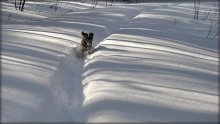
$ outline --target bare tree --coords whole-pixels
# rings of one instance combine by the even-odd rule
[[[19,3],[19,10],[21,10],[22,0],[20,0]]]
[[[21,11],[23,11],[26,0],[23,0],[22,4]]]
[[[176,24],[177,19],[175,17],[174,22],[173,24],[175,28]]]
[[[210,13],[210,9],[208,12],[205,12],[204,17],[202,18],[203,22],[204,20],[205,22],[208,17]]]
[[[17,11],[17,0],[15,0],[14,4]]]
[[[213,27],[213,22],[217,14],[218,10],[216,9],[214,9],[214,13],[215,12],[213,17],[211,21],[210,27],[207,35],[207,39],[210,35]],[[217,30],[218,30],[218,29],[217,28]]]
[[[10,12],[7,22],[8,23],[11,17],[11,13]]]
[[[213,23],[213,18],[210,25],[209,31],[207,35],[207,39],[208,38],[211,32],[213,25],[212,27]]]
[[[92,0],[92,8],[95,8],[98,2],[98,0]]]
[[[112,6],[115,0],[111,0],[110,2],[110,6]]]
[[[16,9],[17,11],[17,8],[21,11],[25,10],[24,9],[24,7],[26,0],[19,0],[18,7],[17,4],[17,0],[15,0],[14,3]]]
[[[200,4],[200,0],[194,0],[194,7],[195,11],[194,15],[194,19],[197,19],[198,21],[199,16]]]

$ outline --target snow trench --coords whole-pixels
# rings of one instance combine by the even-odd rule
[[[82,80],[82,75],[84,62],[84,58],[77,58],[75,54],[76,52],[74,48],[70,47],[67,52],[68,52],[63,58],[58,67],[57,70],[52,78],[52,84],[51,89],[53,90],[54,96],[60,96],[57,98],[55,98],[56,100],[55,108],[51,111],[50,116],[53,118],[48,118],[49,120],[47,121],[64,122],[80,122],[84,121],[82,110],[82,105],[84,98],[83,91],[83,87],[81,82]]]

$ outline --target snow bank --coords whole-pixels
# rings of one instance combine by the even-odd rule
[[[149,11],[144,11],[131,20],[129,24],[121,28],[108,37],[96,48],[97,50],[86,62],[83,82],[85,99],[84,104],[84,109],[88,122],[218,122],[218,97],[219,93],[218,88],[218,42],[217,38],[206,38],[208,31],[208,25],[199,21],[193,20],[193,7],[188,4],[182,4],[178,5],[168,4]],[[178,20],[174,28],[174,18]]]

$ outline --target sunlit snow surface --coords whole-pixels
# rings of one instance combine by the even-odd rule
[[[207,2],[201,4],[200,20],[193,20],[194,8],[193,3],[162,3],[128,4],[116,4],[111,7],[98,6],[94,10],[89,3],[77,3],[73,2],[66,4],[66,8],[60,9],[56,13],[43,4],[45,10],[40,13],[28,9],[23,13],[16,11],[11,4],[3,2],[2,11],[3,20],[2,31],[2,51],[1,55],[2,73],[2,122],[218,122],[218,98],[219,94],[218,87],[218,69],[219,57],[217,28],[218,24],[218,14],[213,10],[217,9],[217,3]],[[95,34],[93,47],[95,48],[93,54],[84,58],[77,57],[77,49],[82,38],[81,33],[82,30],[88,32],[92,32]],[[205,21],[201,19],[209,9],[210,13]],[[213,23],[213,27],[208,37],[208,35],[211,23]],[[26,5],[33,6],[31,2]],[[11,19],[8,18],[11,12]]]

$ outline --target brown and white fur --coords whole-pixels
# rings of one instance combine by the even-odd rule
[[[93,37],[94,35],[91,31],[89,34],[82,31],[81,33],[83,37],[81,41],[81,52],[86,53],[84,52],[88,52],[89,55],[91,52]]]

